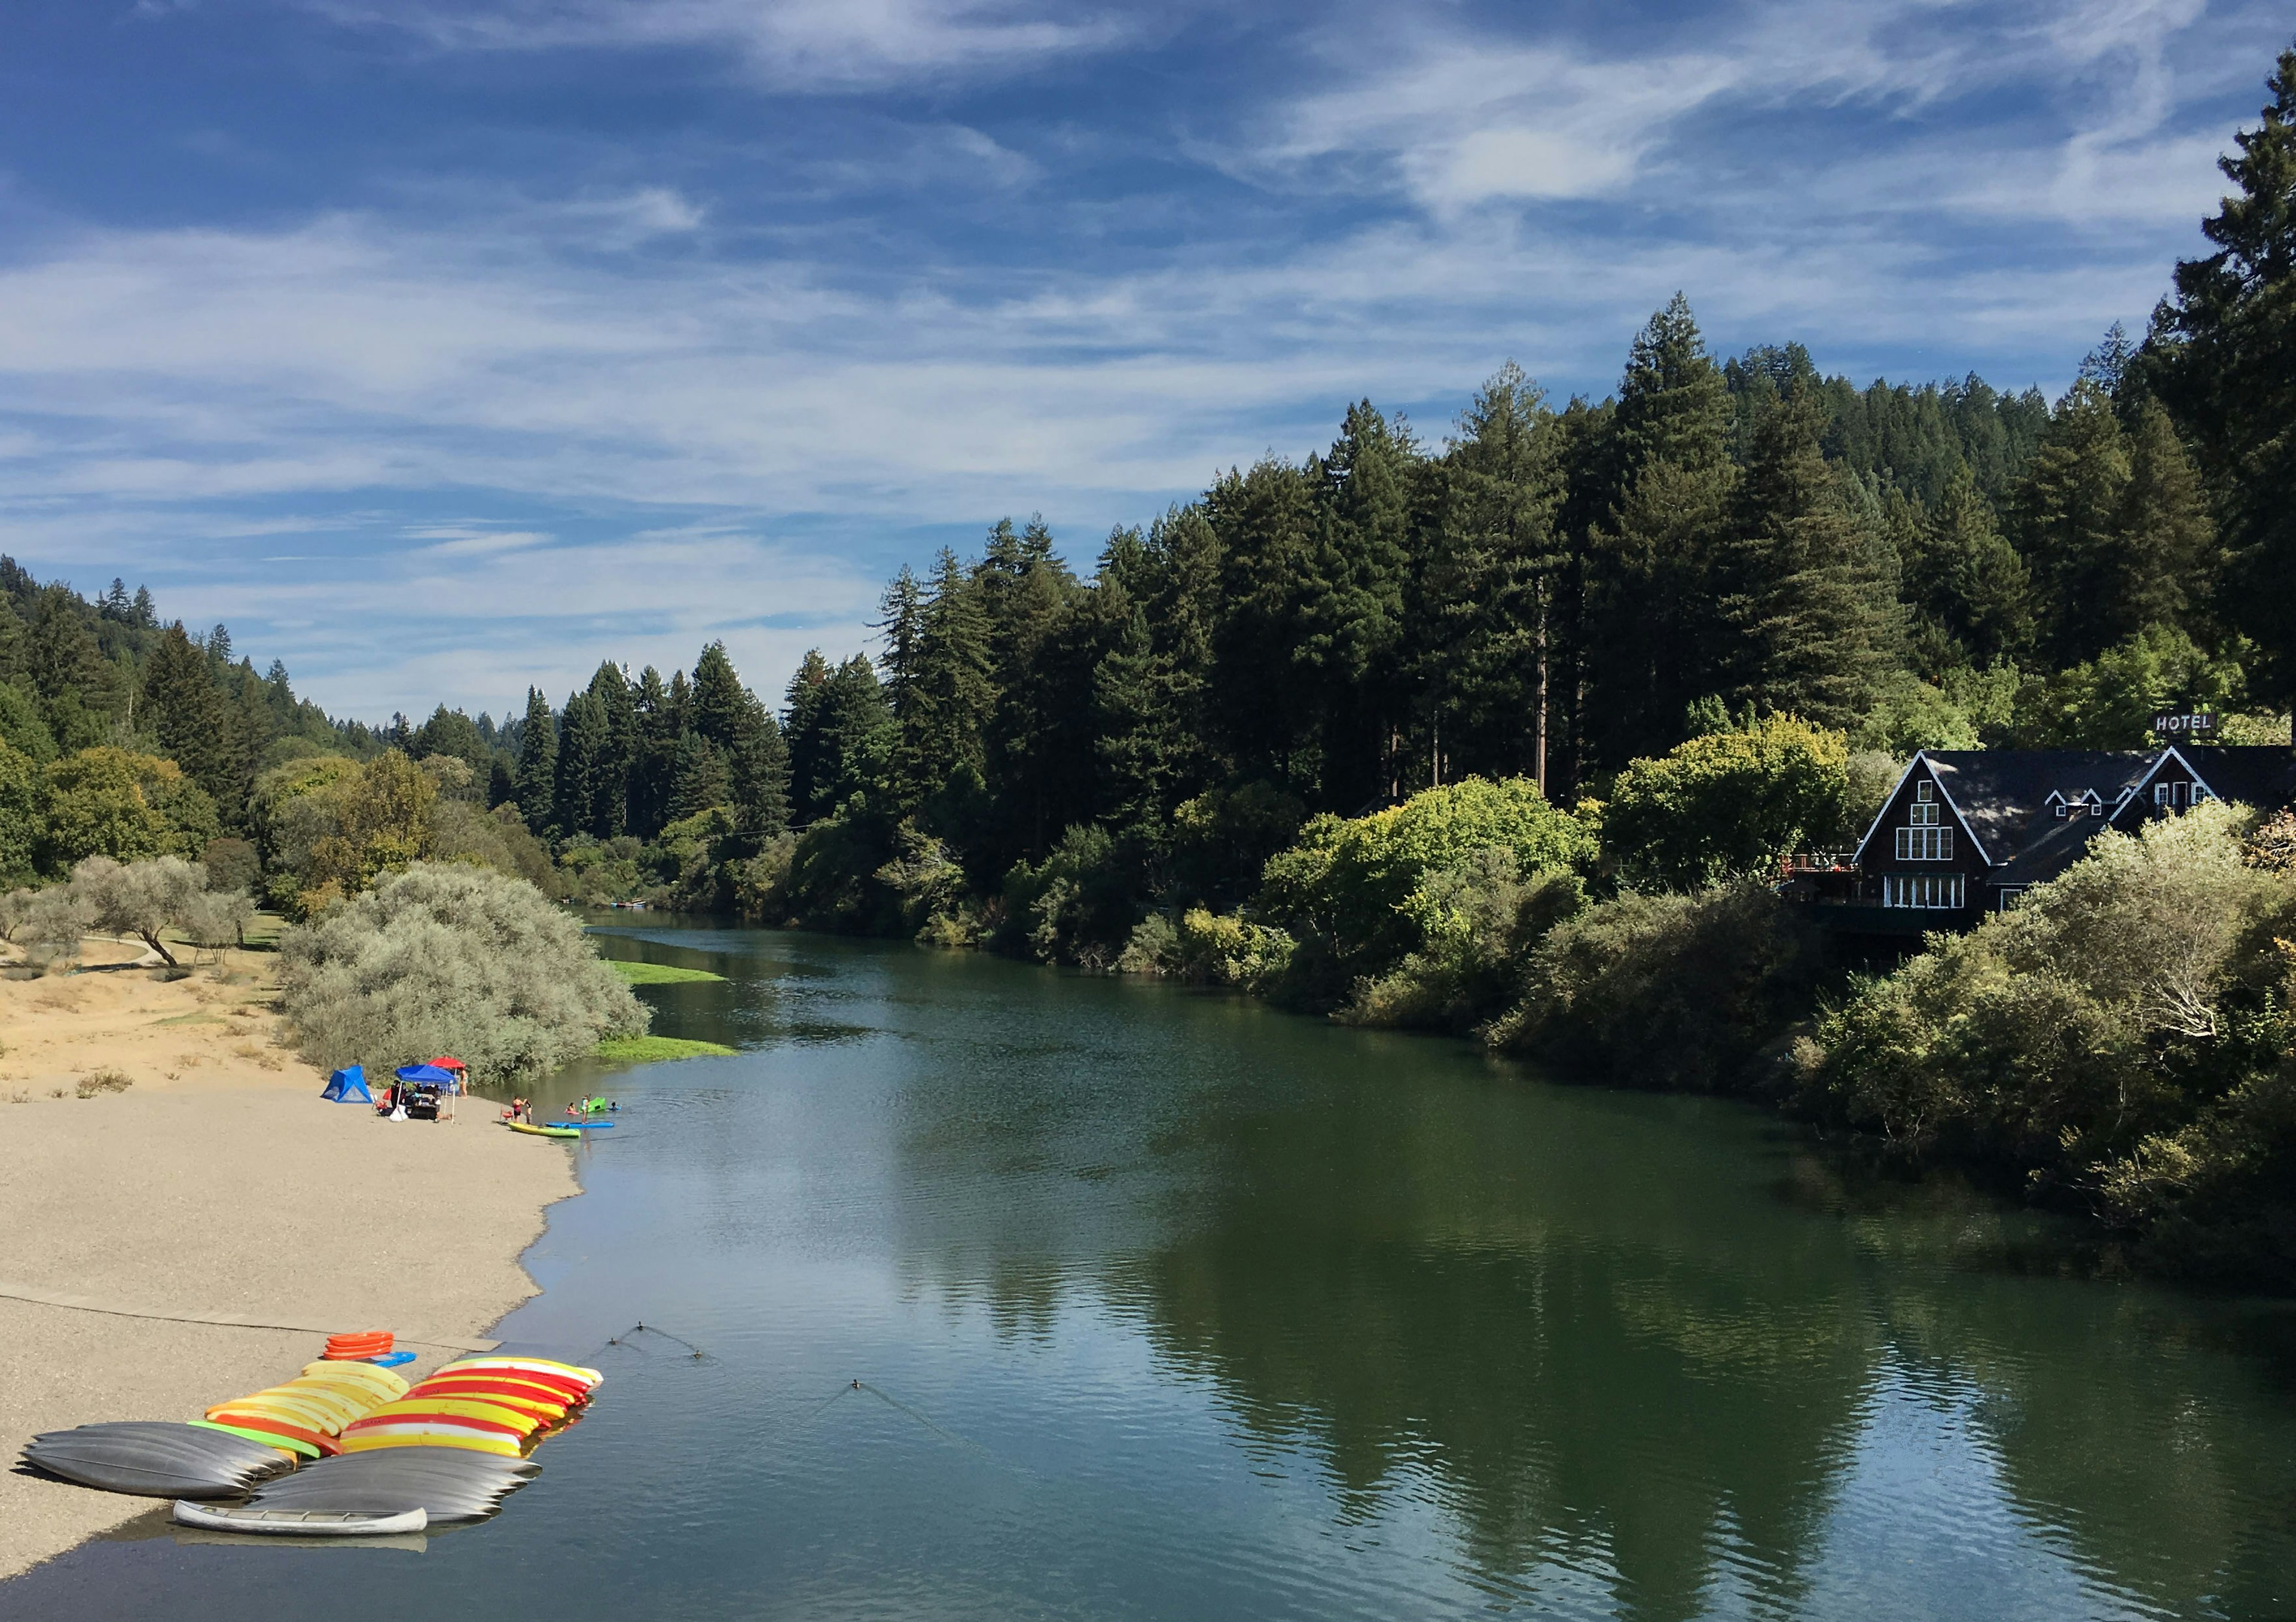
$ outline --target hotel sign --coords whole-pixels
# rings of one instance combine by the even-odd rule
[[[2163,739],[2206,739],[2213,736],[2217,729],[2218,717],[2210,712],[2157,714],[2152,720],[2152,729],[2157,737]]]

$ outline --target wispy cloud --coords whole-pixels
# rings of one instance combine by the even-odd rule
[[[868,88],[927,74],[1005,75],[1053,60],[1107,51],[1128,37],[1131,29],[1113,13],[1008,0],[462,0],[453,4],[411,0],[380,5],[363,0],[304,0],[310,8],[346,24],[398,31],[439,50],[511,52],[661,46],[732,48],[759,78],[776,85],[815,90]]]

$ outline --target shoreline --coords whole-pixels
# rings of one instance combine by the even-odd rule
[[[460,1123],[388,1123],[365,1107],[323,1102],[324,1076],[281,1044],[269,993],[275,957],[234,950],[188,978],[163,983],[135,970],[0,983],[0,1230],[19,1241],[0,1268],[0,1437],[10,1463],[33,1433],[106,1420],[196,1418],[205,1406],[290,1379],[324,1348],[322,1330],[392,1329],[417,1374],[467,1349],[539,1289],[520,1260],[546,1227],[548,1207],[581,1191],[569,1153],[485,1127],[493,1106],[466,1098]],[[150,1511],[158,1500],[95,1491],[13,1469],[0,1474],[0,1582]],[[90,939],[91,964],[132,963],[131,946]],[[108,1071],[127,1078],[125,1089],[86,1084]]]

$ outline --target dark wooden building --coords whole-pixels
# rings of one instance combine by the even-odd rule
[[[1846,859],[1802,866],[1788,873],[1786,894],[1819,905],[1818,920],[1832,930],[1909,938],[1927,930],[1972,928],[1986,913],[2012,907],[2024,891],[2064,872],[2106,826],[2130,832],[2146,818],[2172,815],[2213,798],[2272,810],[2296,804],[2296,746],[2237,747],[2177,744],[2149,750],[1924,750],[1917,753],[1855,851]]]

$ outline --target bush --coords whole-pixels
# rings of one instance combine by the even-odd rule
[[[1256,911],[1310,948],[1315,975],[1331,979],[1333,995],[1343,995],[1355,979],[1385,974],[1425,944],[1423,918],[1412,910],[1413,897],[1430,873],[1456,868],[1487,849],[1505,850],[1518,875],[1591,863],[1595,851],[1592,834],[1578,818],[1550,805],[1529,778],[1494,782],[1471,777],[1453,785],[1423,791],[1397,807],[1357,820],[1320,815],[1307,825],[1299,842],[1269,861]],[[1320,992],[1302,982],[1301,990],[1312,1002]]]
[[[1119,971],[1176,979],[1193,985],[1226,987],[1263,994],[1275,987],[1287,971],[1294,944],[1284,931],[1250,922],[1239,916],[1216,914],[1205,908],[1190,908],[1176,920],[1167,913],[1152,914],[1136,926],[1116,965]]]
[[[495,1081],[531,1076],[591,1052],[603,1038],[644,1034],[650,1013],[598,958],[578,922],[527,881],[475,866],[419,863],[311,923],[289,929],[282,937],[282,1009],[305,1057],[324,1069],[358,1062],[387,1069],[447,1052],[466,1059],[478,1077]]]
[[[1916,1152],[1937,1149],[2005,1162],[2195,1267],[2259,1266],[2296,1278],[2296,1239],[2285,1181],[2296,1126],[2296,1027],[2288,1014],[2296,983],[2296,872],[2255,864],[2243,811],[2213,803],[2144,826],[2138,834],[2099,833],[2082,861],[1969,936],[1933,939],[1931,951],[1887,977],[1866,982],[1820,1024],[1805,1084],[1809,1107]]]
[[[1124,947],[1136,913],[1131,902],[1131,864],[1121,860],[1115,840],[1097,824],[1072,824],[1041,864],[1016,863],[1006,876],[1003,892],[1004,935],[1042,963],[1068,963],[1097,971],[1110,967]]]
[[[0,897],[0,934],[25,949],[29,965],[36,969],[65,967],[78,960],[83,937],[93,925],[94,909],[88,899],[68,884],[40,889],[21,889]]]
[[[1530,951],[1555,924],[1577,914],[1587,905],[1583,882],[1575,872],[1550,868],[1521,879],[1512,850],[1488,846],[1456,864],[1425,873],[1402,909],[1418,924],[1423,944],[1387,975],[1358,981],[1341,1018],[1348,1023],[1466,1033],[1500,1013],[1521,997]]]
[[[1217,906],[1238,905],[1259,889],[1267,863],[1297,839],[1308,817],[1304,802],[1267,782],[1255,781],[1234,789],[1215,789],[1182,803],[1174,812],[1168,839],[1170,890],[1176,899]]]
[[[1619,778],[1603,814],[1603,856],[1630,884],[1689,890],[1726,883],[1765,872],[1789,853],[1829,845],[1848,833],[1849,780],[1844,737],[1789,716],[1772,716],[1744,726],[1692,738],[1660,758],[1635,760]]]
[[[1742,885],[1690,894],[1626,894],[1555,926],[1529,954],[1523,999],[1487,1032],[1493,1046],[1555,1060],[1622,1085],[1710,1092],[1740,1089],[1753,1081],[1755,1058],[1808,1011],[1816,984],[1817,950],[1806,918],[1765,887]]]
[[[2250,817],[2238,808],[2212,803],[2144,826],[2135,837],[2106,831],[2060,879],[2031,889],[2017,911],[1989,917],[1970,936],[1935,939],[1931,952],[1862,988],[1820,1028],[1826,1058],[1816,1078],[1821,1099],[1844,1118],[1918,1149],[1938,1140],[2043,1167],[2091,1167],[2146,1131],[2177,1126],[2197,1044],[2214,1044],[2225,1032],[2226,1001],[2245,989],[2251,1003],[2279,967],[2259,932],[2296,898],[2296,876],[2248,864],[2241,839]]]

